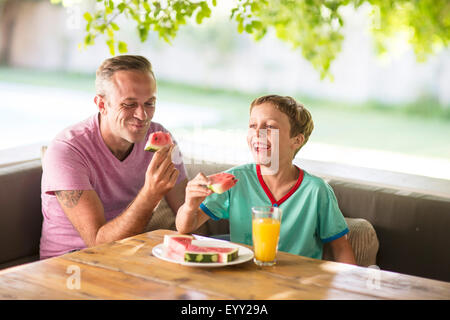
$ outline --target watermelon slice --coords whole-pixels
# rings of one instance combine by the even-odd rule
[[[147,151],[155,152],[164,147],[173,144],[172,138],[171,138],[170,134],[166,132],[158,131],[159,132],[155,132],[151,133],[145,146],[144,150]]]
[[[194,253],[195,254],[217,254],[218,257],[217,262],[229,262],[234,260],[238,257],[238,253],[239,249],[238,248],[226,247],[202,247],[191,245],[189,245],[185,253],[185,258],[186,262],[186,255],[189,254],[192,258]]]
[[[217,263],[219,259],[219,254],[214,252],[201,252],[191,251],[187,251],[185,252],[184,261],[187,262],[208,263]]]
[[[230,262],[238,258],[238,248],[230,247],[210,247],[193,245],[192,241],[195,237],[188,235],[164,235],[164,253],[165,257],[178,261],[183,262],[213,263],[217,262],[221,263],[226,262]]]
[[[184,261],[184,256],[186,249],[190,246],[192,241],[195,237],[188,235],[164,235],[164,255],[169,258],[179,261]]]
[[[222,172],[224,173],[218,173],[207,177],[210,181],[210,184],[206,186],[214,192],[220,194],[226,191],[234,186],[237,182],[238,181],[233,174]]]

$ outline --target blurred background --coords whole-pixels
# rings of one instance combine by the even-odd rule
[[[427,176],[450,180],[450,49],[444,49],[423,63],[418,63],[412,49],[401,35],[393,40],[388,54],[377,57],[367,21],[371,9],[363,5],[357,10],[350,8],[342,13],[346,18],[343,48],[330,68],[334,79],[320,79],[319,73],[296,51],[270,33],[259,42],[255,42],[249,35],[237,33],[237,24],[229,19],[232,1],[218,1],[211,18],[198,25],[194,23],[181,27],[176,38],[169,44],[151,33],[146,43],[141,43],[133,23],[124,21],[117,33],[118,38],[125,39],[128,45],[128,54],[142,54],[152,62],[158,83],[158,104],[154,121],[160,122],[174,134],[183,154],[212,161],[238,163],[251,160],[246,143],[249,107],[253,98],[271,93],[293,96],[311,111],[316,126],[307,144],[296,157]],[[78,45],[85,36],[83,13],[94,5],[95,1],[80,1],[78,6],[66,7],[53,5],[47,0],[0,0],[0,137],[0,164],[39,156],[40,146],[45,145],[62,129],[95,113],[94,94],[95,70],[110,54],[103,38],[96,39],[95,44],[81,51]]]

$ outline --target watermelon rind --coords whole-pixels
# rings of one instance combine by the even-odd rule
[[[211,190],[213,192],[218,194],[222,194],[224,191],[220,188],[215,185],[208,185],[207,188]]]
[[[159,150],[161,148],[159,147],[155,147],[157,146],[148,145],[150,146],[146,146],[144,150],[146,151],[155,152]]]
[[[219,254],[217,253],[207,253],[201,252],[203,253],[185,251],[185,262],[206,263],[215,263],[219,261]]]
[[[238,258],[238,254],[239,250],[240,249],[236,248],[232,251],[227,253],[220,253],[221,257],[221,261],[224,262],[230,262],[236,260]]]
[[[169,144],[165,145],[159,146],[152,145],[149,145],[144,148],[145,151],[155,152],[168,145],[171,145]]]

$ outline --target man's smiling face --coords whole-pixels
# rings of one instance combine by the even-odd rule
[[[156,97],[156,82],[151,74],[146,72],[131,70],[125,71],[118,71],[111,77],[106,94],[104,98],[105,106],[102,111],[102,121],[106,121],[107,134],[111,136],[117,141],[123,140],[131,144],[142,141],[145,137],[148,130],[155,111]]]

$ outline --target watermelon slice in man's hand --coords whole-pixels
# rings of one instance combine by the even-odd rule
[[[158,131],[159,132],[155,132],[151,133],[145,146],[144,150],[147,151],[155,152],[162,148],[166,146],[170,146],[173,142],[169,133]]]
[[[234,186],[237,182],[238,181],[234,175],[233,174],[222,172],[224,173],[218,173],[207,177],[209,178],[210,184],[206,186],[214,192],[220,194],[228,190]]]

